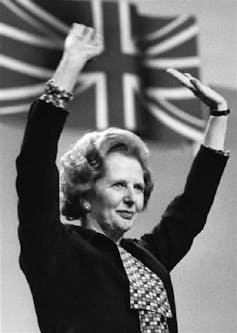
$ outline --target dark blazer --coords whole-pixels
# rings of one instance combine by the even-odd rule
[[[41,331],[48,333],[140,333],[138,312],[129,308],[129,283],[116,244],[104,235],[72,225],[65,225],[60,222],[59,199],[59,178],[57,168],[55,164],[58,140],[68,113],[42,101],[36,101],[31,107],[20,154],[17,160],[17,189],[19,197],[19,237],[21,246],[20,265],[30,286]],[[170,333],[177,333],[177,326],[174,295],[169,273],[190,249],[194,238],[203,228],[225,165],[228,158],[202,145],[193,162],[183,193],[174,199],[165,212],[161,221],[151,233],[146,234],[139,239],[122,239],[121,246],[141,261],[162,279],[165,286],[173,315],[168,321]]]

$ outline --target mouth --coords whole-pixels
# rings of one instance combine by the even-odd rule
[[[123,219],[130,220],[134,217],[135,213],[132,211],[122,210],[120,210],[116,212],[123,218]]]

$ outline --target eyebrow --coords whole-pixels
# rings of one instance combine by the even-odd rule
[[[109,181],[114,182],[126,182],[126,183],[128,182],[124,179],[120,177],[116,178],[113,178],[109,179]],[[144,179],[141,183],[141,181],[135,181],[134,184],[145,186],[145,182]]]

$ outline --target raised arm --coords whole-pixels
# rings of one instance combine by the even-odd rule
[[[169,72],[185,86],[191,90],[196,96],[210,108],[210,117],[208,121],[203,144],[200,149],[193,162],[182,194],[176,197],[167,208],[159,225],[155,227],[152,233],[144,235],[141,239],[146,247],[155,254],[168,270],[171,270],[184,256],[189,250],[195,237],[203,228],[213,201],[223,172],[228,158],[228,152],[224,151],[224,144],[226,132],[228,115],[229,112],[226,100],[210,88],[188,74],[184,75],[176,70],[170,69]]]
[[[100,53],[102,49],[102,43],[100,38],[93,29],[74,23],[65,41],[63,56],[57,68],[53,77],[53,86],[63,92],[63,96],[47,91],[36,101],[32,105],[29,113],[23,141],[20,154],[17,159],[17,172],[18,172],[16,185],[19,198],[18,212],[20,225],[19,228],[19,235],[21,246],[21,264],[24,269],[27,265],[33,267],[40,267],[39,263],[47,257],[50,246],[53,246],[54,234],[60,230],[59,215],[59,182],[58,171],[55,163],[57,152],[57,144],[65,121],[68,113],[63,107],[74,87],[78,79],[80,72],[87,61],[89,59]],[[56,103],[58,98],[62,103]],[[55,106],[59,104],[61,107]]]

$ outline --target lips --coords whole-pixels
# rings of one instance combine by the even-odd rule
[[[130,220],[132,219],[135,213],[132,211],[122,210],[120,210],[116,212],[122,217],[122,218]]]

